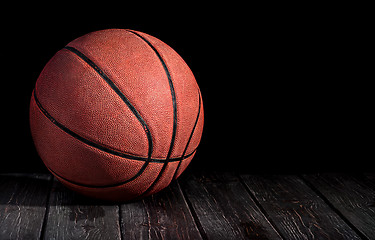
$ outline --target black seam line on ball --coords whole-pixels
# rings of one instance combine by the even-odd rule
[[[124,102],[136,117],[141,124],[146,134],[148,141],[148,155],[147,159],[142,167],[138,173],[130,179],[127,181],[130,181],[136,178],[142,174],[148,165],[149,161],[150,163],[153,147],[152,136],[146,123],[139,113],[126,97],[114,83],[99,67],[99,66],[94,63],[94,62],[81,52],[73,47],[67,46],[64,48],[75,54],[83,60],[93,68],[106,82]]]
[[[91,141],[79,135],[66,127],[62,124],[55,120],[45,109],[41,104],[38,99],[36,95],[35,90],[33,94],[34,95],[34,99],[37,105],[40,110],[52,123],[71,136],[80,141],[90,146],[98,149],[105,152],[124,158],[133,160],[146,161],[148,160],[148,158],[137,156],[127,154],[111,149],[105,147],[101,145]],[[154,159],[152,158],[148,161],[151,162],[159,163],[163,163],[166,161],[163,159]],[[176,158],[172,158],[171,161],[176,161],[185,160],[180,157]],[[185,159],[192,155],[197,150],[195,149],[194,151],[185,157]]]
[[[147,39],[136,32],[131,30],[126,30],[134,34],[140,38],[150,46],[155,53],[159,59],[164,69],[167,76],[171,92],[172,101],[173,109],[173,128],[170,146],[166,159],[163,166],[158,175],[152,184],[142,193],[140,197],[146,195],[157,183],[161,177],[171,159],[170,158],[174,146],[177,127],[177,110],[176,97],[174,88],[171,76],[167,66],[164,60],[160,54],[157,50]]]
[[[154,46],[145,38],[136,32],[135,32],[131,30],[126,30],[130,32],[131,32],[140,38],[148,44],[152,49],[155,53],[159,59],[164,69],[167,76],[169,85],[170,87],[172,100],[173,110],[173,128],[171,141],[169,151],[166,158],[167,160],[170,158],[174,143],[177,129],[177,108],[175,91],[170,73],[164,60],[160,54]]]
[[[144,120],[139,113],[126,97],[114,83],[96,64],[80,51],[72,47],[66,45],[65,49],[69,50],[75,54],[83,60],[93,68],[107,83],[116,93],[124,102],[136,117],[141,124],[146,134],[148,141],[149,146],[148,153],[148,157],[147,161],[150,161],[153,148],[153,146],[152,137],[149,128]]]
[[[195,130],[200,116],[201,106],[201,95],[198,87],[198,96],[199,100],[198,113],[193,127],[187,143],[183,152],[182,157],[182,159],[185,155],[191,140]],[[175,179],[176,176],[179,168],[180,168],[181,164],[182,161],[179,161],[178,166],[177,166],[174,174],[172,179]]]

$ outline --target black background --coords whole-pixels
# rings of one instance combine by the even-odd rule
[[[18,12],[15,19],[3,19],[1,54],[2,60],[2,92],[1,96],[3,141],[2,145],[1,172],[42,172],[46,171],[33,146],[28,123],[28,110],[31,93],[37,78],[46,63],[54,54],[72,40],[89,32],[109,28],[126,28],[144,32],[154,36],[171,46],[183,57],[194,73],[202,92],[205,114],[205,124],[201,144],[190,169],[217,169],[238,170],[257,173],[262,172],[367,171],[374,157],[371,150],[373,146],[373,134],[371,114],[373,110],[371,89],[366,81],[374,80],[363,73],[371,68],[367,58],[366,30],[350,12],[333,16],[334,8],[326,12],[316,11],[279,11],[277,6],[272,9],[268,7],[239,12],[224,6],[220,9],[208,7],[199,11],[195,8],[187,8],[185,13],[175,12],[172,16],[168,8],[153,15],[140,9],[126,9],[120,16],[118,10],[112,14],[101,10],[83,12],[67,6],[61,6],[62,11],[46,10]]]

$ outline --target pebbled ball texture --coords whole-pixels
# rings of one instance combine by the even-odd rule
[[[45,165],[57,179],[70,189],[91,197],[115,201],[125,201],[150,195],[159,191],[167,186],[184,171],[192,159],[199,144],[203,128],[203,105],[199,88],[191,71],[182,58],[171,48],[160,40],[141,32],[119,29],[109,29],[90,33],[74,40],[54,55],[41,72],[32,95],[30,105],[30,126],[36,148]]]

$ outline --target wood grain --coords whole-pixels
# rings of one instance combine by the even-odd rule
[[[336,209],[357,229],[365,236],[370,239],[375,239],[375,181],[366,179],[365,176],[349,174],[311,174],[302,176],[319,191],[332,205]],[[368,176],[372,176],[369,173]]]
[[[279,175],[262,176],[252,175],[241,175],[246,185],[266,212],[268,217],[270,218],[285,239],[352,239],[361,239],[353,230],[311,189],[297,176]]]
[[[230,173],[205,173],[201,174],[195,174],[182,181],[181,186],[196,217],[199,221],[205,238],[218,240],[219,239],[281,239],[279,235],[259,209],[248,193],[243,185],[236,176]]]
[[[0,239],[154,239],[291,239],[375,239],[375,174],[371,173],[360,174],[330,173],[295,175],[238,175],[226,172],[196,172],[185,173],[178,181],[174,181],[169,187],[158,193],[144,199],[119,205],[83,197],[66,188],[48,174],[0,174]]]
[[[101,202],[93,199],[86,198],[77,194],[63,186],[62,184],[55,180],[52,189],[49,204],[49,212],[44,235],[44,239],[101,239],[105,240],[116,239],[121,239],[119,221],[119,210],[118,205],[110,203]]]
[[[170,186],[158,193],[139,201],[123,204],[121,206],[121,222],[123,237],[123,239],[177,239],[202,239],[198,229],[195,223],[188,206],[185,201],[178,184],[175,180]]]
[[[41,235],[46,208],[48,195],[51,187],[51,179],[50,175],[44,174],[15,174],[11,175],[7,174],[0,174],[0,239],[39,239]]]

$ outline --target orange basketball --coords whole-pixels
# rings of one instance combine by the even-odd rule
[[[36,148],[45,165],[57,179],[69,188],[87,196],[114,201],[124,201],[153,194],[166,187],[185,170],[192,159],[199,144],[203,128],[203,105],[200,91],[192,72],[182,58],[169,46],[156,38],[141,32],[119,29],[109,29],[89,33],[71,42],[64,48],[57,52],[45,66],[38,79],[31,98],[30,109],[30,126]]]

